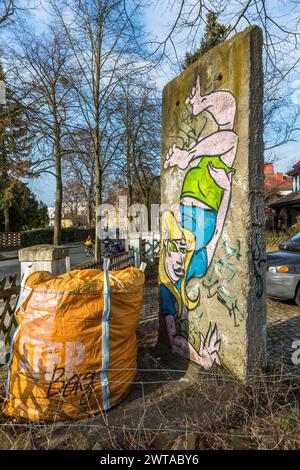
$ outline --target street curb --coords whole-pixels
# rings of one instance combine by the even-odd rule
[[[3,260],[7,260],[7,261],[15,259],[18,259],[18,253],[17,253],[13,256],[3,256],[0,251],[0,263]],[[82,246],[82,243],[80,242],[74,242],[73,241],[74,245],[66,243],[66,244],[62,244],[62,246],[66,245],[67,248],[77,248]]]
[[[0,254],[0,262],[3,260],[9,260],[18,259],[18,255],[14,256],[6,257],[2,257]]]

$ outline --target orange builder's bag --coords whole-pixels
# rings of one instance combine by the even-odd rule
[[[30,275],[23,286],[17,310],[19,325],[12,340],[5,411],[7,415],[34,420],[60,420],[85,418],[102,410],[106,410],[118,403],[128,392],[136,376],[137,360],[137,346],[136,331],[141,309],[144,281],[144,274],[141,270],[132,267],[113,273],[97,270],[74,270],[58,277],[48,272],[37,272]]]

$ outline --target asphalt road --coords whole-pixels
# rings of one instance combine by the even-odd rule
[[[17,257],[11,259],[0,259],[0,280],[5,276],[13,275],[20,272],[20,265]],[[87,258],[84,251],[84,245],[80,246],[70,247],[69,253],[71,261],[71,268],[79,264],[87,262],[92,261],[92,258]]]

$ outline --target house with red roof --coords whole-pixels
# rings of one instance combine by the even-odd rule
[[[268,223],[270,220],[269,211],[271,211],[273,218],[273,226],[267,225],[267,228],[271,229],[280,230],[288,228],[296,224],[300,217],[300,160],[288,171],[286,176],[280,184],[281,175],[278,180],[278,189],[280,193],[282,188],[285,192],[287,185],[287,178],[291,185],[291,189],[283,195],[281,192],[280,197],[273,197],[268,198],[268,192],[271,196],[272,191],[268,188],[267,184],[271,184],[266,182],[267,178],[266,173],[273,183],[274,190],[276,193],[276,186],[274,177],[270,174],[272,169],[269,167],[265,168],[265,185],[267,194],[268,208]]]
[[[285,175],[280,172],[275,172],[273,163],[266,162],[264,165],[264,173],[265,189],[268,202],[272,199],[275,199],[281,196],[285,196],[291,193],[293,189],[293,181],[291,175]]]

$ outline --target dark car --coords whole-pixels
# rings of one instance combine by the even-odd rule
[[[267,253],[267,272],[266,276],[267,286],[267,294],[271,297],[283,300],[294,300],[298,306],[300,303],[300,253],[287,251],[277,251],[273,252]]]
[[[279,244],[279,250],[289,251],[296,252],[300,252],[300,233],[299,233],[294,236],[290,238]]]

